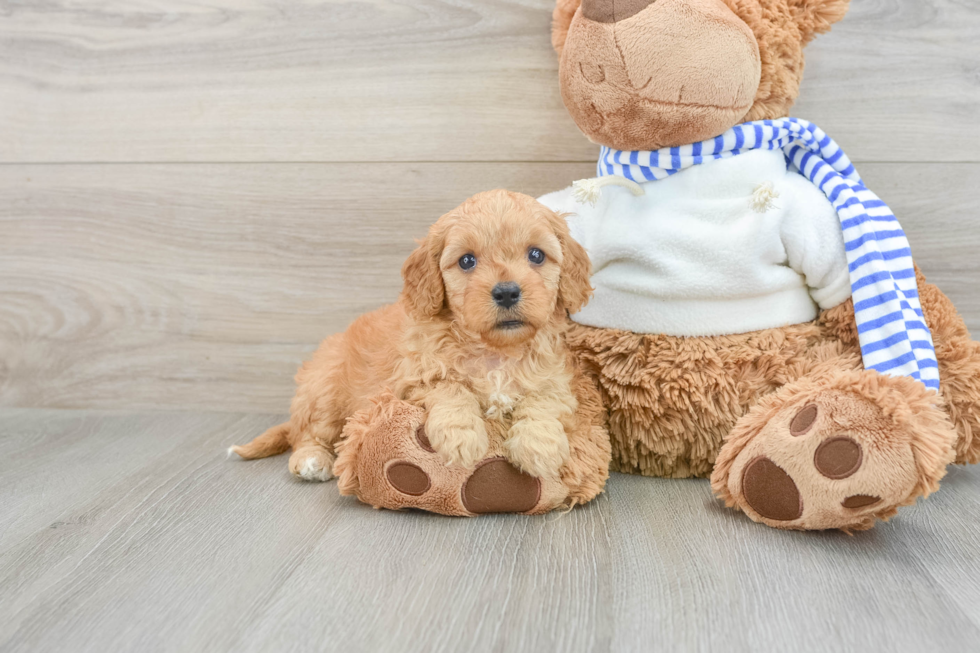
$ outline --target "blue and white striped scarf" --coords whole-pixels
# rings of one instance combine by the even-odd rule
[[[910,247],[905,234],[890,208],[865,186],[852,164],[839,146],[819,128],[805,120],[786,118],[743,123],[715,138],[694,144],[651,151],[621,151],[603,147],[598,166],[598,177],[618,175],[635,182],[660,180],[702,162],[732,157],[754,149],[783,150],[789,166],[800,172],[824,192],[837,211],[843,231],[859,338],[865,368],[894,376],[911,376],[934,390],[939,390],[939,372],[931,334],[923,319]]]

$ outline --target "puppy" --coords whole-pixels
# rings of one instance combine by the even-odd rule
[[[328,338],[296,375],[298,387],[288,422],[272,428],[248,444],[230,449],[247,460],[292,450],[288,469],[303,479],[321,481],[331,479],[335,445],[341,437],[345,423],[352,414],[371,405],[371,399],[386,389],[426,410],[426,431],[430,444],[446,463],[470,467],[486,456],[488,447],[486,420],[501,420],[506,428],[505,452],[511,463],[530,475],[555,478],[570,454],[565,430],[573,425],[577,403],[571,389],[572,369],[564,338],[568,313],[577,311],[591,295],[589,258],[583,248],[570,237],[564,218],[525,195],[495,189],[475,196],[438,220],[401,268],[405,285],[398,302],[360,317],[343,333]]]

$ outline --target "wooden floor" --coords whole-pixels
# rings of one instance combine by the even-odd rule
[[[561,104],[548,30],[552,0],[49,0],[0,3],[0,651],[313,650],[361,651],[978,650],[980,644],[980,469],[952,468],[939,493],[872,531],[856,535],[774,532],[718,505],[705,483],[615,476],[595,503],[562,516],[461,519],[374,511],[338,495],[334,484],[308,485],[292,480],[282,458],[248,463],[224,460],[224,447],[253,437],[288,408],[294,370],[322,338],[398,294],[400,263],[431,222],[474,192],[500,186],[538,195],[592,174],[597,150],[576,129]],[[917,262],[954,300],[971,328],[980,332],[980,3],[972,0],[853,0],[848,18],[809,46],[803,93],[793,115],[813,120],[842,144],[870,186],[892,206],[909,234]]]
[[[253,462],[225,460],[222,451],[276,422],[277,416],[221,413],[115,414],[6,408],[0,420],[0,650],[49,651],[649,651],[654,650],[975,651],[980,640],[980,529],[980,469],[953,468],[939,493],[889,523],[861,534],[779,532],[753,523],[713,501],[706,481],[677,481],[614,475],[605,494],[588,506],[563,515],[462,518],[378,511],[336,494],[335,484],[308,484],[292,479],[282,457]]]

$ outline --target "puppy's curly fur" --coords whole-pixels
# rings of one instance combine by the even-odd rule
[[[565,433],[575,425],[577,403],[572,390],[572,363],[564,342],[568,313],[577,311],[591,296],[589,256],[570,236],[564,218],[525,195],[499,190],[478,194],[438,220],[403,266],[404,289],[398,302],[358,318],[345,332],[328,338],[297,374],[298,391],[292,403],[290,422],[274,427],[248,444],[230,449],[244,458],[259,458],[292,449],[289,471],[309,481],[331,478],[336,446],[348,417],[371,406],[371,399],[389,388],[397,397],[425,408],[428,441],[447,463],[470,467],[486,455],[488,444],[486,420],[501,420],[508,428],[505,449],[511,463],[533,476],[556,477],[570,455]],[[521,298],[510,307],[493,298],[498,283],[517,283]]]

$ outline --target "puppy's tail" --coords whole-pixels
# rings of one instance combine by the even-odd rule
[[[245,445],[232,446],[228,450],[229,455],[234,453],[244,459],[258,459],[283,453],[291,447],[287,437],[290,431],[290,425],[288,421],[269,429]]]

